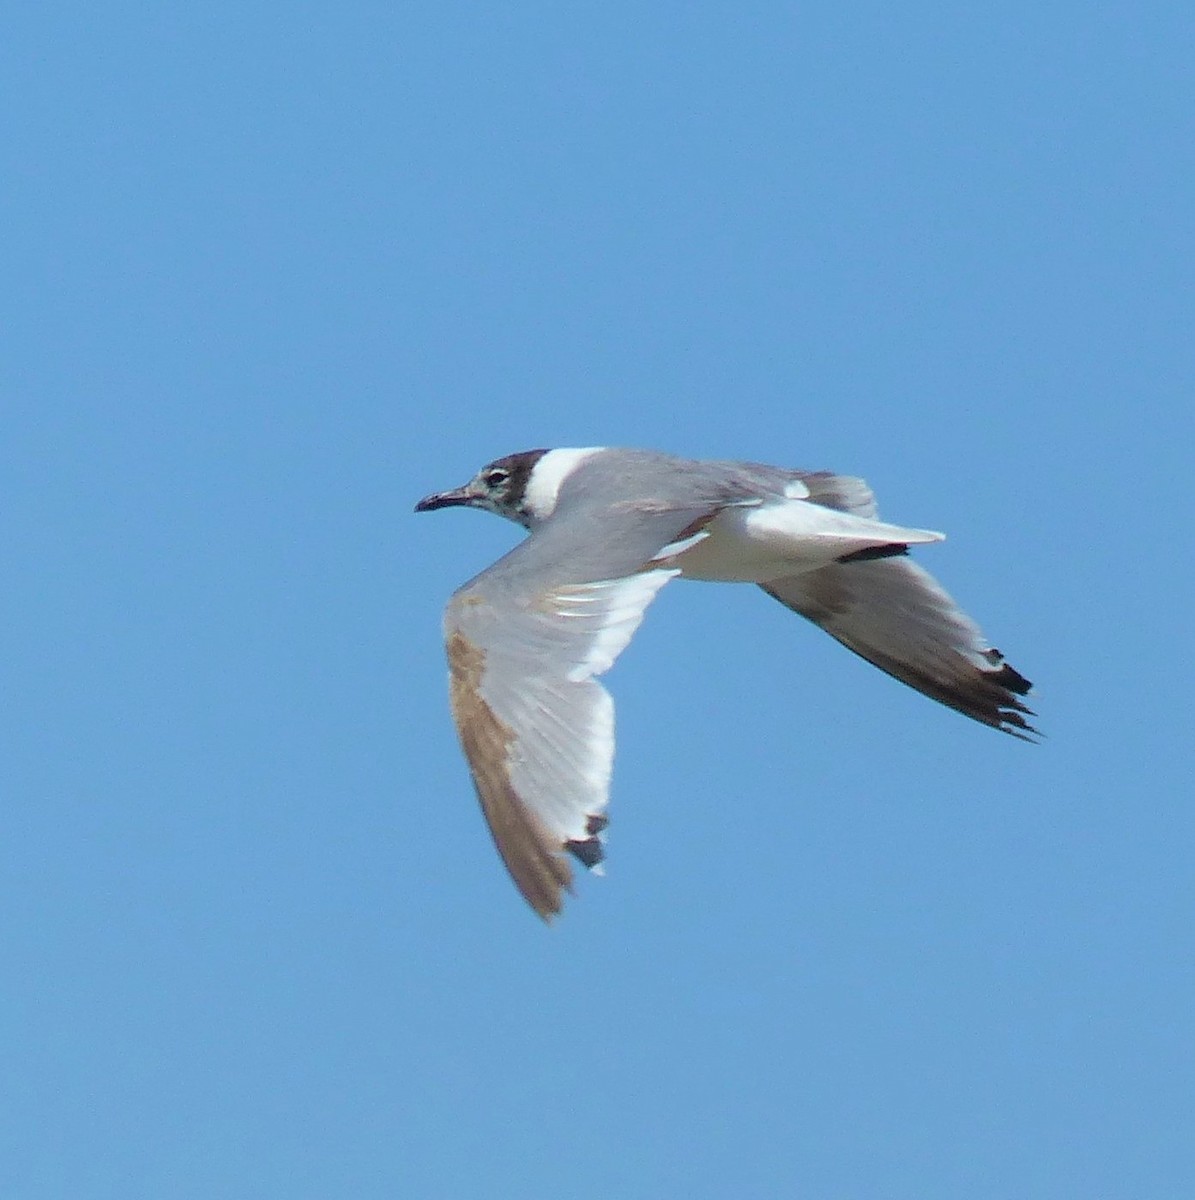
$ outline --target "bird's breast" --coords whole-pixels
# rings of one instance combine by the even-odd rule
[[[842,558],[868,549],[940,540],[943,535],[930,531],[902,528],[798,499],[777,499],[754,505],[729,507],[719,512],[703,529],[706,536],[666,559],[667,565],[679,568],[683,577],[702,580],[764,583],[816,570]]]
[[[670,563],[680,569],[683,577],[696,580],[757,583],[795,574],[824,564],[829,558],[815,552],[811,544],[803,555],[795,540],[804,513],[795,514],[796,520],[784,510],[797,506],[807,509],[813,507],[799,501],[722,509],[704,529],[706,536],[674,557]]]

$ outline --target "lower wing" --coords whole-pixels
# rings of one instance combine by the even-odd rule
[[[1028,693],[1032,684],[1003,660],[1001,653],[989,646],[980,630],[930,574],[904,557],[831,564],[809,573],[771,581],[761,587],[787,607],[810,619],[856,653],[889,674],[930,697],[982,723],[1024,739],[1038,732],[1024,719],[1034,714],[1018,698]]]

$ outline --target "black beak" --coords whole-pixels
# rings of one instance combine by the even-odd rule
[[[444,507],[468,505],[472,503],[473,497],[466,486],[444,492],[432,494],[421,499],[416,505],[414,511],[419,512],[433,511]]]

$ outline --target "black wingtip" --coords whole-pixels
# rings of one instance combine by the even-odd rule
[[[597,836],[582,840],[569,840],[565,842],[564,846],[567,851],[573,855],[588,869],[592,869],[598,865],[604,860],[605,854],[603,846]]]
[[[588,814],[586,822],[586,831],[589,836],[583,839],[570,839],[565,841],[564,848],[573,855],[588,869],[596,868],[605,858],[605,847],[599,835],[608,825],[608,818],[600,814]]]
[[[1018,711],[1003,711],[1000,715],[1000,723],[997,727],[1000,731],[1023,741],[1033,744],[1037,744],[1046,737],[1041,731],[1027,721],[1024,717],[1037,715],[1031,710],[1023,707]]]
[[[989,675],[991,681],[1006,688],[1017,695],[1026,695],[1032,688],[1032,683],[1005,661],[1002,654],[998,650],[990,649],[984,655],[993,666],[999,665],[999,669]]]

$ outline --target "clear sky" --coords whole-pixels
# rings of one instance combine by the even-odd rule
[[[0,1194],[14,1200],[789,1197],[823,1200],[1172,1200],[1195,1195],[1195,854],[1189,497],[1194,421],[1192,35],[1190,4],[514,4],[230,4],[19,5],[0,40],[4,119],[0,389],[3,674],[0,731]],[[519,448],[623,444],[866,475],[893,521],[947,530],[949,541],[917,552],[1036,687],[1042,746],[998,736],[894,683],[752,588],[678,583],[665,591],[608,681],[620,709],[607,877],[583,879],[563,919],[548,929],[521,903],[490,846],[448,715],[439,613],[451,590],[518,541],[515,527],[471,512],[412,515],[414,501]]]

